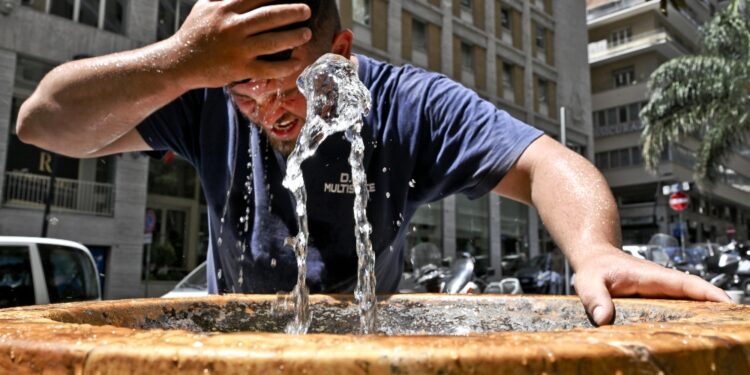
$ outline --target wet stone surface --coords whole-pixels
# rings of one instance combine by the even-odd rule
[[[506,332],[510,331],[523,332],[553,331],[592,327],[580,303],[575,301],[544,301],[523,298],[502,303],[475,301],[465,303],[447,302],[432,302],[428,304],[412,301],[389,301],[379,303],[378,312],[377,333],[383,335],[469,335],[477,333]],[[163,308],[164,314],[153,319],[148,318],[130,327],[145,329],[181,329],[199,333],[222,332],[262,332],[283,333],[288,322],[293,319],[292,310],[279,304],[270,302],[254,303],[236,301],[221,305],[214,305],[206,303],[195,303],[184,309],[178,310]],[[312,319],[309,333],[351,334],[359,332],[359,311],[357,305],[347,302],[335,303],[316,303],[311,305]],[[649,322],[665,322],[690,317],[687,312],[655,307],[640,307],[618,306],[615,324],[619,325]]]

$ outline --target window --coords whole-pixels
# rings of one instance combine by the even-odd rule
[[[548,99],[547,95],[548,87],[548,83],[547,81],[543,79],[539,79],[538,82],[537,94],[540,107],[549,105],[548,104]]]
[[[461,7],[469,11],[471,11],[472,7],[472,0],[461,0],[460,3]]]
[[[187,17],[195,2],[195,0],[159,0],[158,11],[157,40],[161,40],[166,39],[177,31]]]
[[[460,193],[456,198],[456,253],[467,252],[474,257],[476,261],[477,274],[485,273],[490,266],[489,235],[489,199],[487,195],[474,200],[470,200]]]
[[[621,106],[623,107],[618,107],[617,112],[618,110],[618,117],[619,123],[627,123],[628,121],[628,108],[625,106]]]
[[[460,50],[461,48],[461,58],[462,68],[467,71],[473,72],[474,66],[473,49],[471,45],[461,41]]]
[[[630,67],[626,68],[613,71],[613,79],[615,88],[622,87],[630,85],[635,84],[635,78],[634,67]]]
[[[197,178],[195,169],[186,161],[177,155],[171,162],[149,159],[148,187],[148,193],[166,196],[192,199],[195,198]]]
[[[503,29],[507,32],[511,32],[512,28],[512,26],[511,11],[507,8],[502,8],[500,13],[501,19],[501,25]]]
[[[610,46],[615,46],[626,43],[630,41],[632,36],[630,28],[620,29],[615,31],[611,34],[609,38],[609,42]]]
[[[28,246],[0,246],[0,308],[19,306],[31,305],[35,304],[35,297],[29,251]]]
[[[513,101],[515,96],[515,92],[513,82],[513,64],[503,63],[503,94],[504,98]]]
[[[632,165],[641,165],[642,163],[641,148],[636,146],[631,148],[632,161]]]
[[[537,24],[536,30],[535,41],[538,51],[542,51],[546,48],[545,41],[545,29]]]
[[[415,18],[412,18],[412,46],[414,50],[420,52],[427,53],[427,46],[426,25],[425,23]]]
[[[370,26],[371,22],[370,20],[371,12],[371,0],[353,0],[353,20],[363,25]]]
[[[47,13],[69,19],[90,26],[121,34],[124,33],[124,23],[126,0],[22,0],[22,5]]]
[[[501,228],[501,243],[503,255],[502,270],[502,275],[513,275],[529,256],[529,221],[528,223],[529,210],[528,206],[513,200],[505,198],[500,198]]]
[[[442,201],[421,206],[422,207],[418,208],[409,224],[409,229],[406,235],[405,264],[407,271],[411,268],[410,258],[412,249],[416,246],[422,244],[428,244],[433,245],[440,249],[443,249],[443,227],[442,222],[443,208]]]
[[[603,169],[637,166],[642,165],[641,150],[639,146],[600,152],[595,154],[595,163],[598,169]]]
[[[595,157],[595,161],[597,168],[601,169],[605,169],[609,168],[609,153],[607,152],[599,152],[601,153],[596,153]]]
[[[91,261],[86,254],[78,250],[62,246],[38,244],[39,251],[48,291],[50,303],[69,302],[97,299],[99,294],[97,273]]]

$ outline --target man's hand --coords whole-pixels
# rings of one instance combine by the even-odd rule
[[[181,84],[185,90],[204,87],[219,87],[232,82],[253,78],[274,78],[283,77],[299,69],[301,62],[293,58],[286,61],[269,61],[257,60],[258,56],[267,55],[301,46],[311,39],[311,30],[307,27],[284,31],[267,32],[276,28],[304,21],[310,17],[310,8],[303,4],[267,5],[271,0],[225,0],[221,1],[199,0],[177,33],[169,39],[175,55],[174,59]]]
[[[665,268],[655,263],[634,257],[611,246],[606,246],[590,257],[580,262],[577,267],[575,288],[588,314],[597,325],[607,325],[613,322],[615,312],[611,297],[635,296],[653,298],[687,299],[720,302],[732,302],[724,291],[696,276]]]
[[[723,302],[731,302],[726,293],[695,276],[690,276],[629,255],[618,249],[620,242],[620,226],[618,210],[606,180],[590,162],[547,136],[542,136],[530,145],[496,188],[495,192],[525,203],[534,203],[545,225],[576,271],[576,289],[588,313],[597,325],[610,324],[615,316],[611,297],[638,296],[660,298],[679,298]]]

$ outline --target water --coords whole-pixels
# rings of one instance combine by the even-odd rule
[[[287,327],[287,333],[299,334],[307,332],[311,319],[306,281],[306,248],[309,235],[306,209],[307,197],[301,167],[302,162],[313,155],[325,139],[332,134],[344,131],[346,139],[351,142],[351,151],[349,156],[355,193],[354,206],[356,249],[358,257],[358,282],[354,294],[359,306],[361,330],[365,334],[375,332],[376,308],[374,262],[375,258],[369,235],[372,229],[366,218],[366,207],[368,195],[365,172],[362,163],[365,148],[360,133],[363,124],[362,116],[370,110],[370,94],[366,87],[359,81],[356,68],[352,62],[339,55],[325,54],[302,73],[296,83],[307,100],[307,117],[294,149],[289,157],[283,185],[292,192],[295,200],[295,212],[297,216],[298,232],[296,236],[287,238],[285,243],[293,248],[297,259],[298,273],[297,284],[293,291],[294,307],[294,318]]]

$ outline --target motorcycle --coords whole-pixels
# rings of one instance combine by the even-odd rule
[[[555,271],[553,266],[555,253],[547,253],[536,256],[524,267],[519,270],[515,275],[520,282],[521,288],[525,293],[538,294],[564,294],[564,279],[560,272]]]

